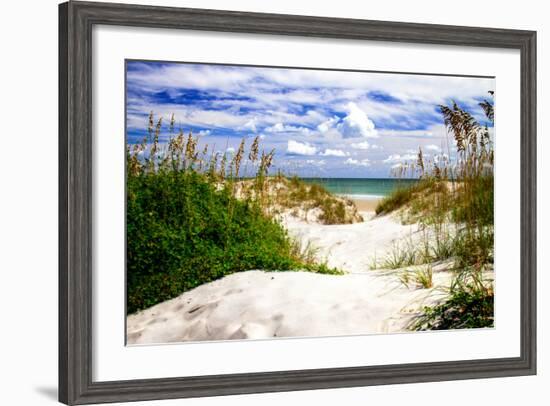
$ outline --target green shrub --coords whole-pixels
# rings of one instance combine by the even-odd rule
[[[456,292],[446,301],[443,304],[432,307],[424,307],[424,315],[415,323],[414,330],[440,330],[470,328],[485,328],[494,326],[494,293],[490,292],[461,290]]]
[[[132,313],[176,296],[195,287],[235,272],[255,269],[270,270],[291,270],[300,269],[325,273],[338,273],[324,265],[306,264],[295,251],[286,232],[280,224],[265,216],[256,204],[235,199],[228,189],[217,190],[207,177],[194,171],[160,171],[143,173],[135,176],[128,176],[127,189],[127,312]]]

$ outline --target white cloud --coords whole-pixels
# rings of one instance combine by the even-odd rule
[[[380,129],[379,134],[382,138],[391,137],[398,137],[421,138],[431,138],[431,142],[437,142],[437,140],[446,137],[446,131],[445,127],[443,123],[432,125],[425,130],[407,130],[385,129]]]
[[[371,146],[368,142],[369,141],[364,141],[362,142],[356,143],[352,143],[351,146],[352,148],[362,150],[366,150],[370,148]],[[376,146],[372,146],[375,149]]]
[[[323,156],[329,156],[342,157],[349,156],[349,153],[338,149],[325,149],[325,151],[320,154]]]
[[[255,117],[250,120],[246,122],[243,126],[246,129],[248,129],[254,132],[258,131],[257,130],[256,124],[257,126],[257,118],[255,118]]]
[[[355,138],[359,137],[368,138],[377,138],[378,134],[374,124],[368,117],[366,113],[359,108],[357,104],[353,102],[349,102],[346,106],[348,114],[337,126],[338,130],[340,131],[344,138]]]
[[[434,103],[440,103],[453,96],[461,100],[478,96],[494,87],[494,80],[485,78],[468,78],[440,76],[387,75],[374,73],[303,70],[297,69],[232,67],[213,65],[177,64],[156,67],[140,64],[139,69],[128,72],[128,81],[149,89],[189,89],[214,90],[220,92],[247,90],[281,101],[289,100],[313,104],[321,100],[326,103],[339,98],[344,92],[348,99],[354,99],[368,91],[378,91],[386,93],[405,102],[413,100]],[[296,90],[284,94],[276,91],[282,87],[291,87]],[[328,89],[321,95],[317,89]],[[379,105],[393,105],[389,103],[375,103]]]
[[[317,148],[308,143],[303,143],[292,140],[288,140],[287,148],[287,152],[291,154],[300,155],[308,155],[306,156],[315,155],[317,152]]]
[[[227,153],[232,154],[235,152],[235,148],[233,147],[228,147],[226,150]]]
[[[317,128],[321,133],[326,133],[336,125],[340,119],[336,116],[335,116],[323,122],[318,125]]]
[[[418,157],[414,154],[410,153],[402,155],[398,154],[392,154],[387,157],[383,162],[386,163],[393,163],[414,160]]]
[[[284,125],[280,122],[270,127],[265,128],[265,131],[268,132],[281,132],[285,131],[284,129]]]
[[[285,125],[279,122],[274,125],[266,128],[265,127],[265,131],[269,133],[299,133],[303,135],[309,135],[313,132],[309,128],[300,126]]]
[[[358,160],[351,158],[349,158],[345,161],[344,162],[345,164],[349,165],[366,166],[364,167],[370,166],[370,161],[367,159]]]
[[[377,131],[373,122],[368,117],[366,113],[359,108],[357,104],[353,102],[350,102],[344,107],[348,114],[342,119],[336,116],[334,116],[324,121],[317,125],[317,130],[322,134],[328,135],[336,132],[338,137],[349,138],[374,138],[378,137]]]
[[[427,150],[439,152],[441,150],[440,147],[434,144],[430,144],[424,147]]]
[[[290,107],[306,103],[310,105],[325,106],[334,111],[335,106],[340,105],[339,111],[346,110],[345,106],[341,106],[343,100],[355,102],[358,109],[371,118],[389,120],[406,117],[412,119],[417,116],[434,115],[433,106],[453,98],[470,105],[476,105],[479,97],[487,96],[486,91],[494,88],[494,79],[435,76],[388,75],[377,73],[300,70],[296,69],[235,67],[215,65],[187,64],[153,65],[136,63],[137,69],[130,70],[127,75],[129,85],[151,92],[165,91],[172,96],[185,97],[187,89],[195,89],[203,91],[215,91],[217,95],[225,98],[211,101],[211,105],[224,106],[226,111],[238,106],[288,112]],[[401,101],[397,103],[384,103],[365,95],[370,92],[381,92]],[[247,94],[247,100],[230,99],[234,94]],[[281,93],[280,88],[293,88]],[[317,118],[314,125],[323,122]]]
[[[165,123],[169,121],[172,113],[174,114],[178,125],[182,125],[184,130],[190,126],[213,128],[242,128],[253,117],[235,115],[225,111],[203,110],[194,107],[190,108],[186,106],[173,104],[152,105],[145,103],[132,106],[133,113],[129,112],[128,115],[129,122],[127,127],[143,129],[147,127],[147,116],[152,109],[155,114],[155,119],[162,116]]]
[[[310,165],[323,166],[327,163],[326,162],[325,160],[314,160],[308,159],[310,160],[306,160],[306,164]]]

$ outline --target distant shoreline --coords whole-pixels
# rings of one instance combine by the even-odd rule
[[[400,188],[408,187],[416,184],[419,180],[409,179],[405,180],[393,178],[382,179],[374,178],[350,178],[346,179],[342,178],[299,178],[307,183],[314,183],[320,185],[333,194],[342,197],[358,201],[373,200],[378,201],[383,198],[390,195]]]
[[[350,199],[355,201],[356,200],[362,201],[367,200],[374,200],[378,201],[386,197],[385,195],[371,194],[362,194],[342,193],[332,193],[335,195],[341,197]]]

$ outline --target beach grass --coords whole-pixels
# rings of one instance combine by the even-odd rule
[[[424,181],[412,184],[408,183],[398,184],[398,188],[389,195],[383,198],[378,204],[375,209],[375,214],[380,215],[390,213],[412,202],[416,204],[420,203],[420,197],[423,195],[433,193],[441,188],[440,183],[427,179]]]
[[[316,219],[319,223],[327,225],[338,224],[350,224],[363,221],[354,202],[350,199],[334,195],[323,186],[317,183],[306,182],[296,176],[287,177],[279,173],[274,176],[270,176],[265,179],[264,196],[261,206],[266,210],[266,214],[275,215],[290,210],[295,217],[301,217],[308,222],[311,211],[317,211]],[[250,179],[241,179],[238,185],[239,195],[251,196],[256,194],[255,187],[255,181]]]
[[[425,289],[428,289],[433,287],[433,271],[431,266],[427,266],[427,267],[416,271],[415,274],[415,280],[418,285]]]
[[[419,147],[416,162],[403,164],[396,169],[396,176],[418,176],[418,183],[399,188],[380,202],[376,209],[377,216],[399,211],[404,222],[419,223],[431,238],[424,238],[424,244],[403,244],[394,247],[387,257],[374,266],[395,269],[410,265],[426,264],[452,258],[452,270],[456,276],[448,300],[437,306],[425,309],[425,314],[414,328],[421,329],[487,327],[493,324],[493,295],[490,281],[483,281],[484,272],[493,267],[494,243],[494,180],[493,169],[494,153],[492,141],[487,126],[482,126],[465,110],[454,103],[450,106],[439,106],[443,119],[454,145],[454,160],[449,159],[451,152],[437,159],[427,160]],[[493,121],[493,102],[483,101],[488,120]],[[425,287],[430,285],[431,275],[421,274],[418,281]]]

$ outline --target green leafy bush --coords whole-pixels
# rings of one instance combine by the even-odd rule
[[[129,176],[127,184],[127,312],[132,313],[176,296],[195,287],[235,272],[254,269],[271,270],[290,270],[301,269],[325,273],[337,273],[326,266],[302,262],[286,232],[281,225],[264,215],[258,206],[253,203],[235,199],[227,188],[219,190],[205,176],[194,171],[160,171],[143,173],[136,176]]]
[[[480,328],[493,327],[494,323],[494,315],[493,311],[494,299],[494,294],[490,292],[461,290],[456,292],[446,301],[442,304],[434,307],[427,307],[424,309],[425,313],[415,325],[415,330],[441,330],[467,328]]]

